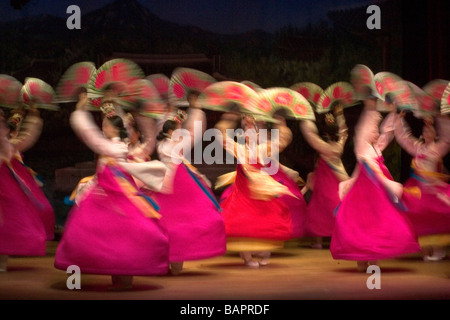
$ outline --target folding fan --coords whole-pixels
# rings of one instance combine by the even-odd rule
[[[244,81],[239,82],[249,87],[255,91],[258,91],[263,89],[262,87],[257,84],[253,82],[248,80],[244,80]]]
[[[119,103],[124,110],[130,110],[137,111],[144,115],[155,118],[161,117],[165,113],[167,104],[161,97],[158,91],[150,80],[144,79],[137,79],[128,84],[123,94],[119,99]]]
[[[406,82],[411,90],[414,97],[416,101],[416,108],[417,108],[414,112],[415,116],[419,118],[423,118],[425,116],[436,116],[439,112],[439,102],[435,99],[429,94],[415,84],[411,82]]]
[[[170,79],[164,74],[153,74],[146,77],[146,79],[150,81],[154,86],[163,100],[168,100],[170,84]]]
[[[30,77],[25,79],[25,83],[22,87],[20,93],[20,98],[22,103],[26,106],[30,106],[33,102],[37,108],[46,109],[54,111],[59,110],[59,108],[55,102],[56,93],[52,87],[41,79],[33,78]]]
[[[187,97],[190,91],[196,91],[200,93],[207,87],[212,84],[218,82],[215,78],[208,74],[204,72],[194,69],[181,67],[174,70],[171,76],[170,81],[169,98],[172,104],[176,105],[185,106],[187,105]]]
[[[440,107],[441,113],[442,114],[450,115],[450,84],[449,84],[444,91],[444,92],[442,95]]]
[[[450,83],[450,81],[441,79],[436,79],[429,82],[422,88],[424,92],[425,92],[431,96],[438,101],[439,106],[440,105],[442,96],[445,90]]]
[[[356,96],[356,99],[361,100],[365,100],[368,95],[373,95],[382,100],[384,100],[383,96],[379,94],[376,85],[373,72],[366,66],[361,64],[357,64],[351,71],[351,82],[354,88]]]
[[[228,111],[234,105],[238,105],[243,112],[243,107],[250,98],[258,96],[256,92],[248,86],[242,83],[233,81],[221,81],[212,84],[205,88],[200,94],[197,101],[203,108],[216,111]]]
[[[408,86],[407,82],[397,75],[393,73],[387,72],[380,72],[375,75],[375,79],[377,88],[379,93],[385,98],[388,93],[397,108],[404,110],[414,111],[418,110],[418,104],[414,96],[412,89]]]
[[[95,64],[91,62],[79,62],[69,67],[64,73],[60,79],[56,88],[57,102],[73,102],[78,100],[77,94],[78,94],[80,88],[85,88],[87,89],[89,82],[96,72]]]
[[[0,74],[0,106],[10,108],[16,108],[20,99],[20,93],[23,84],[13,77],[5,74]]]
[[[300,94],[292,89],[281,87],[272,87],[274,88],[269,88],[259,91],[257,97],[250,98],[243,108],[255,114],[265,114],[269,117],[272,117],[277,111],[282,110],[286,111],[286,116],[293,119],[306,120],[315,120],[315,116],[312,108],[309,102]],[[269,122],[269,119],[265,120]],[[270,120],[274,122],[274,119]]]
[[[97,69],[93,77],[90,79],[88,87],[88,94],[93,95],[102,95],[105,89],[110,85],[116,85],[117,90],[120,92],[125,90],[127,84],[136,79],[144,78],[144,73],[140,66],[131,60],[118,58],[107,61],[101,67]]]
[[[299,93],[308,100],[315,109],[317,105],[323,92],[323,89],[318,85],[314,83],[310,82],[300,82],[291,86],[290,89],[291,89],[298,92]]]
[[[320,114],[330,112],[338,102],[341,104],[343,108],[349,107],[354,105],[358,103],[353,86],[349,82],[341,81],[332,84],[325,89],[322,94],[316,106],[316,112]]]

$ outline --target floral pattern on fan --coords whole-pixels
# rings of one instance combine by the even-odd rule
[[[378,91],[385,99],[388,94],[391,98],[392,102],[396,105],[397,108],[404,110],[417,111],[418,109],[418,105],[417,101],[414,97],[413,91],[410,87],[407,82],[397,75],[393,73],[389,72],[380,72],[375,75],[375,79]],[[388,102],[386,101],[380,108],[385,108],[389,111],[389,107],[387,106]]]
[[[351,82],[353,86],[355,91],[356,99],[361,100],[365,100],[369,95],[373,95],[382,100],[385,98],[379,93],[378,88],[375,81],[375,77],[371,69],[365,65],[357,64],[351,71]]]
[[[307,99],[315,109],[317,105],[323,92],[323,89],[318,85],[314,83],[310,82],[300,82],[291,86],[290,89],[297,91],[299,93]]]
[[[415,99],[417,104],[417,108],[414,112],[416,117],[421,118],[428,116],[436,116],[439,112],[439,106],[440,100],[439,102],[435,99],[429,94],[415,84],[411,82],[406,82],[410,88]]]
[[[166,102],[161,97],[158,91],[150,80],[144,79],[137,79],[128,84],[123,94],[119,99],[119,104],[126,110],[131,110],[139,112],[144,115],[156,118],[160,117],[166,112]]]
[[[148,76],[145,79],[149,80],[154,86],[162,98],[166,100],[168,99],[169,92],[170,86],[170,79],[164,74],[152,74]]]
[[[250,99],[257,96],[257,93],[247,85],[233,81],[221,81],[212,84],[205,88],[200,94],[197,101],[203,108],[216,111],[220,111],[227,112],[234,105],[239,106],[240,110],[244,112],[243,107],[247,102]]]
[[[258,92],[256,97],[250,99],[243,107],[248,111],[257,114],[265,114],[266,121],[274,121],[273,115],[280,110],[284,110],[288,118],[299,120],[315,120],[314,112],[308,100],[299,93],[291,89],[282,87],[275,87],[264,89]]]
[[[204,72],[195,69],[187,68],[178,68],[173,71],[170,80],[169,98],[172,103],[179,105],[187,105],[187,96],[190,91],[196,91],[200,93],[210,85],[217,82],[215,78],[208,74]]]
[[[38,108],[51,110],[55,111],[60,108],[55,104],[55,100],[56,94],[53,88],[47,83],[40,79],[29,77],[25,79],[25,83],[22,87],[20,94],[21,101],[24,105],[29,107],[33,104]]]
[[[437,101],[438,105],[442,104],[441,103],[441,99],[447,87],[450,83],[450,81],[441,79],[436,79],[429,82],[422,88],[424,92],[425,92]]]
[[[116,85],[117,90],[121,92],[125,90],[126,86],[134,80],[144,78],[144,73],[140,66],[131,60],[118,58],[119,59],[113,59],[106,62],[99,68],[97,70],[94,76],[89,80],[88,93],[98,94],[102,94],[106,87],[111,84]]]
[[[352,85],[349,82],[341,81],[332,84],[325,89],[322,94],[316,107],[316,112],[320,114],[323,113],[331,112],[333,107],[339,102],[344,108],[352,106],[358,103],[354,89]]]
[[[3,74],[0,74],[0,106],[10,108],[16,108],[20,100],[20,95],[22,87],[22,83],[15,78],[11,76]]]
[[[60,79],[56,88],[56,92],[57,98],[59,102],[73,102],[78,100],[77,94],[82,87],[87,89],[89,82],[96,72],[95,64],[91,62],[79,62],[69,67],[64,73]]]

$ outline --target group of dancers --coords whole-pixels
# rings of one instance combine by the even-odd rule
[[[414,137],[405,118],[405,112],[398,109],[395,101],[387,101],[388,110],[384,116],[378,109],[379,96],[370,91],[362,100],[363,110],[354,129],[354,151],[357,161],[353,172],[348,173],[341,159],[349,136],[344,107],[339,101],[333,104],[321,124],[307,119],[298,121],[303,137],[317,153],[316,165],[303,184],[299,173],[281,164],[275,174],[264,173],[269,159],[262,159],[261,154],[275,162],[279,154],[295,139],[283,112],[272,113],[270,124],[237,108],[226,109],[214,127],[222,133],[220,142],[223,148],[237,160],[236,171],[219,177],[215,185],[188,161],[183,151],[200,141],[207,126],[205,112],[198,100],[200,91],[192,90],[186,96],[188,107],[178,108],[168,104],[163,116],[155,119],[136,111],[125,111],[119,103],[121,85],[111,84],[104,88],[101,101],[102,123],[100,129],[91,114],[89,107],[91,100],[86,90],[79,92],[75,108],[70,117],[70,125],[75,133],[98,157],[95,175],[82,180],[73,194],[74,204],[68,216],[55,255],[54,268],[65,270],[72,265],[77,265],[83,273],[110,275],[114,289],[131,289],[134,276],[151,276],[183,272],[183,262],[217,257],[229,252],[238,252],[246,267],[257,268],[269,264],[272,251],[282,248],[286,241],[307,237],[313,238],[312,248],[322,248],[322,238],[330,237],[330,251],[334,260],[356,260],[358,270],[365,271],[368,265],[381,260],[422,252],[425,260],[444,259],[450,239],[450,188],[443,160],[450,148],[450,119],[446,113],[424,118],[422,138]],[[7,271],[8,255],[41,256],[46,254],[46,241],[54,239],[54,212],[31,171],[20,156],[37,141],[43,125],[38,109],[31,102],[25,113],[9,117],[2,111],[0,117],[0,271]],[[403,184],[395,181],[384,163],[383,151],[394,139],[412,156],[411,177]],[[276,137],[257,138],[258,153],[252,152],[248,136],[243,144],[228,135],[229,129],[258,130],[269,127],[278,131]],[[190,132],[192,139],[173,139],[173,134],[180,127]],[[214,193],[213,188],[224,188],[218,200]],[[202,133],[194,130],[194,123],[202,123]],[[304,200],[307,190],[313,194],[309,200]],[[157,159],[150,158],[156,149]]]

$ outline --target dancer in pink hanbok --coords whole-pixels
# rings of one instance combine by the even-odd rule
[[[268,265],[272,250],[283,248],[285,241],[303,236],[304,228],[304,215],[306,211],[306,202],[296,182],[284,167],[276,161],[265,162],[269,159],[274,160],[277,156],[276,152],[281,152],[292,140],[292,131],[287,127],[283,118],[278,116],[278,123],[275,127],[278,131],[278,139],[264,139],[259,136],[255,119],[250,116],[240,117],[242,115],[227,111],[216,125],[217,129],[221,130],[224,149],[238,160],[237,171],[223,177],[220,185],[226,185],[226,180],[232,181],[232,185],[225,189],[221,197],[221,203],[226,230],[227,240],[227,250],[232,251],[238,251],[245,264],[253,268]],[[239,143],[227,134],[228,129],[236,129],[239,119],[246,138],[245,142]],[[252,132],[256,134],[257,145],[253,145],[252,137]],[[276,167],[276,173],[270,171]],[[256,258],[261,258],[259,262]]]
[[[403,186],[399,183],[394,181],[383,160],[382,151],[393,138],[393,125],[396,114],[393,110],[386,118],[381,128],[381,136],[379,130],[379,124],[382,118],[380,113],[376,109],[376,99],[369,98],[364,101],[365,106],[355,129],[355,154],[358,162],[351,179],[340,183],[340,196],[342,200],[337,210],[335,227],[331,239],[330,251],[334,259],[352,260],[357,261],[358,270],[365,271],[369,264],[375,264],[376,260],[392,258],[420,251],[416,233],[412,224],[405,214],[402,202]]]
[[[132,287],[133,276],[161,275],[168,273],[168,263],[169,245],[167,233],[159,218],[158,207],[151,198],[141,192],[134,182],[133,176],[154,188],[161,187],[166,170],[164,165],[158,161],[132,163],[125,161],[129,152],[127,144],[122,141],[127,135],[122,119],[114,115],[105,116],[102,127],[103,135],[85,108],[88,100],[86,93],[80,95],[77,110],[72,113],[70,121],[75,132],[93,151],[100,155],[97,165],[96,179],[89,189],[84,191],[79,203],[72,208],[65,225],[63,234],[55,255],[55,267],[65,271],[69,265],[77,265],[83,273],[112,275],[113,289],[128,289]]]
[[[317,163],[312,175],[309,176],[310,182],[313,186],[312,195],[307,208],[306,236],[315,237],[312,248],[322,248],[322,237],[331,237],[334,229],[335,219],[335,211],[340,202],[339,193],[339,183],[348,179],[349,177],[341,159],[348,136],[348,129],[346,125],[342,106],[338,105],[334,108],[335,118],[330,112],[325,118],[325,122],[322,126],[324,132],[319,133],[319,131],[313,122],[309,120],[302,121],[300,125],[303,135],[308,143],[317,151],[318,155]],[[323,138],[318,134],[322,134]]]
[[[449,175],[444,172],[442,159],[447,155],[450,147],[450,138],[449,129],[442,126],[449,126],[450,120],[440,116],[435,119],[441,123],[441,128],[438,139],[432,118],[425,118],[422,133],[422,139],[417,139],[411,132],[410,128],[404,118],[403,111],[396,122],[395,137],[398,142],[413,158],[411,164],[411,175],[404,185],[406,189],[420,188],[420,196],[407,194],[403,200],[408,210],[408,216],[416,229],[423,252],[425,261],[435,261],[444,258],[446,254],[445,248],[450,242],[450,187],[448,183]]]
[[[10,131],[3,114],[0,117],[0,175],[1,179],[0,188],[0,271],[6,271],[8,255],[41,256],[46,255],[46,241],[54,238],[54,215],[53,210],[47,199],[27,167],[23,164],[21,154],[35,144],[41,132],[43,123],[36,108],[31,106],[17,133]]]
[[[43,124],[42,120],[39,116],[39,112],[37,109],[33,109],[26,118],[26,123],[22,123],[23,120],[17,119],[16,112],[8,121],[10,132],[10,142],[16,146],[15,158],[20,162],[18,163],[14,162],[13,166],[19,165],[19,163],[27,169],[21,177],[30,188],[31,192],[40,204],[39,211],[46,230],[47,240],[49,241],[54,239],[55,229],[55,215],[54,210],[47,198],[42,189],[44,183],[38,178],[38,174],[35,172],[24,163],[22,154],[23,150],[27,149],[25,141],[31,139],[31,141],[27,144],[34,143],[33,139],[36,141],[40,134]],[[34,129],[29,130],[25,130],[25,133],[21,132],[23,127],[34,127]]]
[[[190,152],[194,145],[202,140],[202,136],[206,126],[206,119],[205,114],[195,102],[195,97],[192,97],[185,119],[177,116],[172,119],[166,120],[158,137],[159,141],[157,148],[159,158],[167,167],[167,174],[162,192],[150,192],[160,207],[161,219],[167,228],[170,246],[170,269],[172,274],[176,275],[182,271],[184,262],[215,257],[226,254],[226,243],[224,221],[220,213],[221,209],[211,189],[209,180],[196,169],[185,157],[185,153]],[[178,135],[178,133],[185,133],[185,135]]]

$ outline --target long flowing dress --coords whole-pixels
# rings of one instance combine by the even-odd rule
[[[447,182],[450,176],[444,173],[443,163],[442,159],[447,155],[450,147],[450,136],[443,134],[443,132],[438,132],[441,138],[437,141],[427,144],[414,137],[406,121],[402,118],[397,123],[395,131],[397,141],[413,158],[411,164],[411,175],[404,185],[405,188],[412,190],[415,188],[421,189],[419,196],[413,193],[405,195],[403,200],[408,210],[408,216],[412,222],[419,237],[419,242],[422,246],[435,244],[446,245],[450,244],[450,209],[450,186]]]
[[[286,127],[279,127],[279,139],[258,142],[257,153],[251,151],[247,145],[237,143],[225,133],[227,128],[222,128],[225,150],[237,159],[237,170],[228,177],[233,183],[222,192],[220,203],[223,209],[222,214],[224,218],[227,238],[227,251],[269,251],[283,247],[285,241],[304,236],[304,231],[306,204],[300,189],[292,177],[278,162],[268,161],[277,158],[274,154],[268,155],[269,143],[272,150],[282,151],[290,142],[292,138],[292,132]],[[276,172],[271,174],[264,173],[264,169],[272,171],[273,166],[278,166]]]
[[[9,140],[5,137],[1,137],[0,158],[0,175],[1,179],[0,188],[0,255],[9,255],[41,256],[46,254],[46,241],[54,238],[54,223],[55,219],[52,207],[42,191],[36,183],[28,168],[23,164],[20,154],[34,145],[42,129],[42,120],[38,117],[28,115],[24,120],[21,130],[16,138]]]
[[[144,163],[145,168],[139,164],[126,162],[129,147],[118,139],[111,140],[104,138],[87,111],[76,110],[71,117],[71,124],[74,130],[85,143],[95,152],[101,155],[97,165],[96,181],[89,189],[85,191],[81,200],[71,210],[65,225],[63,234],[55,255],[55,268],[65,270],[71,265],[78,265],[82,273],[87,273],[113,275],[159,275],[168,273],[168,261],[169,245],[167,233],[159,218],[158,208],[154,201],[140,191],[134,181],[133,176],[137,176],[142,181],[161,185],[165,174],[165,166],[157,160]],[[147,171],[145,175],[141,176],[134,171]]]
[[[193,145],[202,140],[202,134],[206,126],[205,113],[199,108],[189,108],[187,119],[183,124],[184,132],[188,134],[180,140],[164,139],[157,145],[158,158],[167,166],[167,172],[163,190],[159,192],[150,192],[160,207],[161,219],[167,228],[170,246],[169,262],[180,262],[210,258],[226,254],[226,245],[225,228],[220,206],[211,190],[209,180],[187,161],[183,153],[190,151]],[[194,124],[201,125],[201,130],[196,131]]]
[[[404,187],[399,183],[395,182],[384,163],[382,152],[393,138],[393,125],[395,114],[388,115],[383,125],[389,120],[390,125],[382,133],[375,144],[370,143],[369,138],[378,128],[381,117],[378,111],[365,109],[361,115],[355,130],[355,152],[357,160],[357,164],[352,178],[340,184],[340,193],[342,200],[337,210],[335,227],[331,238],[330,251],[334,259],[369,261],[392,258],[420,251],[416,233],[412,224],[405,214],[401,199]]]
[[[312,175],[312,179],[318,183],[311,182],[313,186],[312,195],[307,206],[305,235],[319,237],[331,237],[334,229],[335,221],[335,211],[340,203],[339,192],[339,183],[348,179],[349,177],[341,159],[348,136],[348,132],[343,115],[338,115],[336,119],[339,129],[339,138],[337,142],[332,141],[328,142],[324,141],[318,134],[317,129],[312,121],[302,121],[300,125],[303,135],[308,143],[318,152],[319,156],[317,163]]]

